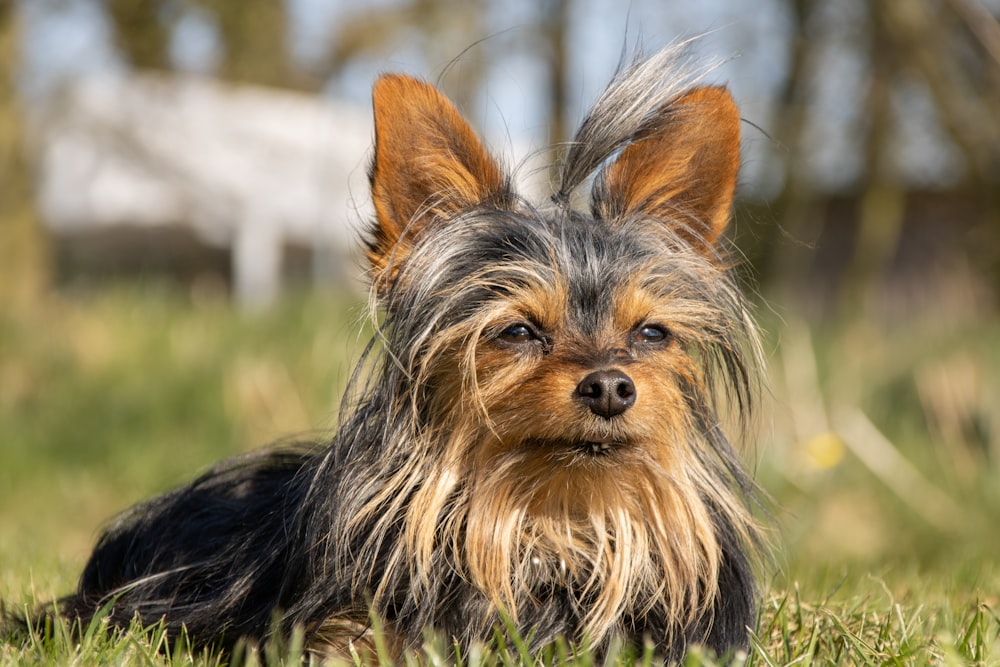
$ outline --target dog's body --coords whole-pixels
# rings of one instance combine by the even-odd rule
[[[381,622],[394,652],[420,645],[428,627],[465,647],[490,638],[505,616],[536,648],[561,635],[602,648],[616,635],[639,645],[649,640],[667,658],[677,658],[694,642],[724,653],[747,645],[747,626],[754,624],[756,592],[751,567],[758,532],[746,506],[754,491],[720,425],[713,390],[721,390],[740,417],[746,417],[757,368],[755,331],[716,245],[728,219],[739,162],[739,116],[730,96],[721,88],[695,87],[675,70],[677,53],[665,51],[618,74],[570,144],[551,205],[539,209],[516,196],[506,175],[447,101],[429,85],[403,76],[384,76],[375,86],[376,149],[370,176],[377,217],[368,246],[375,295],[384,319],[335,438],[325,446],[289,448],[228,461],[186,487],[131,509],[104,533],[85,570],[77,593],[63,601],[63,613],[86,619],[110,599],[112,622],[164,620],[171,632],[183,627],[196,642],[223,646],[301,627],[312,650],[336,654],[366,635],[373,613]],[[573,209],[570,195],[596,170],[589,212]]]

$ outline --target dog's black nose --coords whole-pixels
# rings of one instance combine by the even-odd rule
[[[610,418],[621,414],[634,404],[636,399],[636,390],[632,379],[623,372],[617,369],[594,371],[583,379],[576,388],[576,398],[589,408],[594,414],[606,418]]]

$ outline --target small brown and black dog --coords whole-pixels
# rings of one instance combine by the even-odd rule
[[[367,349],[335,437],[311,447],[277,449],[223,463],[189,485],[126,511],[102,536],[73,595],[61,601],[62,614],[85,622],[104,606],[113,624],[128,624],[134,616],[222,649],[300,628],[311,652],[339,655],[370,640],[373,615],[396,653],[419,647],[430,628],[463,648],[491,640],[497,627],[513,628],[536,649],[560,636],[603,649],[616,637],[636,645],[651,643],[666,659],[678,659],[695,643],[725,654],[746,646],[758,599],[753,573],[759,531],[750,511],[756,494],[721,423],[744,430],[760,369],[756,332],[720,241],[730,215],[740,158],[740,116],[726,89],[698,84],[680,49],[671,48],[622,68],[586,117],[558,167],[552,200],[535,205],[515,193],[512,179],[435,87],[406,76],[386,75],[374,86],[375,148],[369,177],[376,214],[367,245],[378,333]]]

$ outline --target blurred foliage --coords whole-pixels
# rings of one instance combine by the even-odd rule
[[[569,139],[566,126],[567,56],[564,42],[569,28],[571,0],[546,0],[536,5],[537,23],[522,26],[517,35],[492,35],[487,44],[476,41],[492,33],[489,24],[490,3],[483,0],[402,0],[374,6],[361,5],[346,13],[330,28],[325,47],[319,55],[305,62],[295,60],[289,41],[292,32],[285,0],[192,0],[182,4],[172,0],[109,0],[106,5],[118,52],[132,67],[166,69],[171,67],[169,34],[184,12],[200,12],[211,18],[221,45],[221,58],[213,74],[231,82],[258,84],[315,91],[336,82],[353,63],[364,59],[382,61],[403,48],[412,48],[438,67],[461,60],[461,75],[449,79],[449,92],[461,109],[474,109],[476,96],[487,82],[490,55],[499,56],[515,51],[538,59],[551,81],[549,124],[553,142]]]
[[[134,68],[167,70],[172,67],[170,40],[172,27],[182,11],[202,11],[212,17],[218,30],[222,56],[216,67],[216,75],[228,81],[288,87],[296,83],[296,69],[292,64],[291,52],[286,42],[288,34],[286,4],[281,0],[243,0],[236,2],[225,0],[194,0],[185,6],[169,0],[156,2],[141,0],[110,0],[104,5],[109,16],[117,52]]]
[[[0,309],[22,305],[39,296],[48,277],[43,233],[34,210],[32,172],[24,140],[25,135],[21,105],[15,86],[11,85],[16,79],[19,65],[19,40],[20,24],[15,6],[8,2],[0,2]]]
[[[1000,22],[978,0],[916,0],[882,3],[783,0],[770,9],[787,20],[790,47],[782,54],[772,116],[764,121],[769,132],[767,158],[778,185],[760,201],[744,201],[738,244],[762,284],[774,288],[784,301],[813,314],[877,313],[880,307],[868,297],[889,283],[905,281],[934,286],[938,273],[949,273],[954,262],[964,262],[985,296],[973,306],[996,310],[1000,280],[1000,122]],[[491,70],[515,57],[531,61],[539,77],[526,85],[543,88],[535,100],[545,112],[553,143],[569,138],[568,101],[575,93],[570,71],[579,68],[579,16],[593,9],[578,0],[551,0],[515,8],[526,18],[514,31],[496,28],[497,6],[481,0],[398,0],[339,8],[336,20],[319,30],[320,45],[307,57],[295,51],[295,29],[287,0],[75,0],[96,3],[104,13],[115,55],[129,68],[169,70],[175,66],[176,29],[196,15],[217,44],[208,73],[231,82],[337,93],[360,63],[377,70],[403,56],[441,74],[446,91],[473,116],[491,85]],[[2,245],[21,267],[2,270],[32,285],[47,274],[30,205],[32,169],[19,146],[23,137],[13,85],[0,92],[0,146],[3,150],[2,220],[4,233],[19,239]],[[5,2],[0,10],[0,81],[17,80],[17,3]],[[848,146],[854,165],[839,182],[825,183],[815,164],[818,138]],[[927,224],[923,208],[928,191],[937,193],[943,204],[936,214],[937,234],[948,239],[932,250],[923,283],[914,267],[927,262],[928,254],[911,240]],[[943,145],[945,169],[922,165],[902,148],[904,135],[911,144]],[[835,116],[841,117],[843,137],[824,126]],[[48,11],[60,12],[61,2],[50,2]],[[664,16],[678,8],[661,7]]]
[[[232,310],[218,291],[194,292],[189,296],[163,285],[149,284],[70,298],[52,297],[28,309],[0,312],[0,567],[4,597],[30,582],[25,576],[31,568],[52,576],[45,564],[55,558],[77,570],[99,526],[126,505],[180,483],[221,458],[282,438],[314,432],[320,438],[334,423],[341,392],[359,347],[361,307],[354,301],[332,296],[290,300],[271,312],[257,315]]]
[[[1000,535],[992,527],[1000,523],[1000,358],[994,342],[1000,337],[1000,322],[978,323],[961,328],[925,322],[919,326],[882,327],[860,318],[816,329],[799,320],[771,325],[777,339],[770,365],[772,399],[766,425],[759,478],[777,500],[779,522],[784,528],[779,541],[788,548],[787,576],[813,581],[829,568],[881,573],[894,584],[907,581],[905,574],[898,581],[892,571],[926,570],[943,574],[963,564],[989,563],[1000,548]]]
[[[743,244],[761,276],[790,297],[816,260],[817,247],[832,236],[848,239],[840,275],[825,275],[826,280],[839,280],[833,310],[852,312],[872,306],[864,299],[890,276],[895,264],[906,260],[907,238],[921,212],[920,190],[946,190],[958,210],[946,212],[937,223],[940,237],[964,237],[952,245],[942,244],[940,255],[954,253],[974,261],[991,294],[991,307],[997,306],[995,287],[1000,281],[1000,131],[1000,23],[981,3],[968,0],[923,0],[858,3],[852,8],[861,15],[843,19],[834,4],[805,0],[789,0],[785,4],[793,25],[787,75],[778,98],[775,140],[789,151],[783,160],[783,188],[767,209],[772,219]],[[865,68],[858,99],[849,101],[860,109],[849,136],[841,138],[858,148],[860,167],[854,179],[835,188],[820,186],[808,166],[816,141],[809,141],[824,110],[817,107],[817,92],[827,83],[832,49],[838,49]],[[929,102],[936,128],[922,131],[940,132],[961,159],[948,173],[926,183],[914,164],[901,155],[901,136],[916,132],[906,117],[917,113],[905,93],[920,90]],[[830,200],[837,193],[851,199],[847,213],[836,214]],[[793,295],[806,301],[809,292]]]

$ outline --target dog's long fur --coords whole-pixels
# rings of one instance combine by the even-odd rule
[[[561,635],[604,648],[615,635],[637,644],[650,640],[666,658],[678,659],[692,641],[724,653],[744,646],[755,615],[754,556],[758,531],[748,509],[754,491],[717,416],[725,404],[743,421],[749,413],[759,368],[755,330],[720,249],[739,166],[739,115],[726,90],[699,85],[675,48],[623,68],[594,106],[564,156],[551,203],[535,206],[515,194],[509,174],[490,156],[450,103],[428,84],[403,76],[385,76],[375,86],[376,147],[370,176],[377,217],[368,243],[377,329],[332,442],[269,451],[226,461],[189,485],[129,510],[106,530],[88,562],[76,593],[62,601],[63,614],[86,619],[113,597],[112,622],[127,623],[135,614],[177,632],[183,626],[195,642],[225,647],[302,627],[312,650],[335,654],[366,635],[372,612],[381,620],[396,652],[419,645],[428,627],[465,646],[489,639],[505,614],[535,648]],[[580,186],[593,175],[589,211],[574,208]]]

